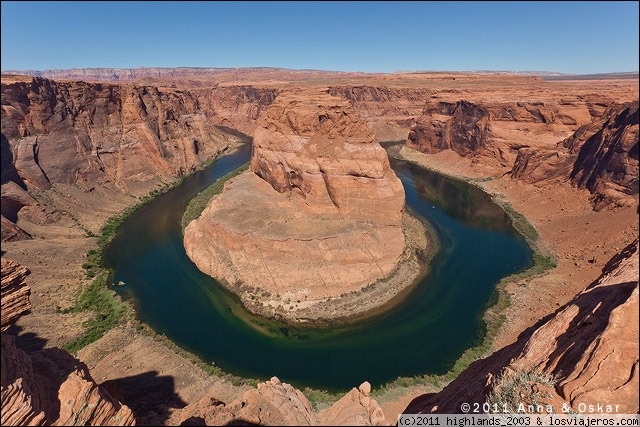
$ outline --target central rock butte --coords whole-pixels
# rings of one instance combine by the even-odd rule
[[[222,282],[239,296],[250,311],[291,320],[328,320],[345,315],[345,300],[362,299],[363,289],[388,276],[397,269],[405,247],[403,231],[404,192],[400,181],[390,167],[386,151],[376,142],[370,130],[346,100],[320,92],[301,91],[280,94],[259,120],[254,139],[250,170],[227,182],[223,191],[211,201],[199,218],[190,223],[184,231],[184,242],[187,254],[200,270]],[[342,306],[331,303],[331,299],[341,300]]]

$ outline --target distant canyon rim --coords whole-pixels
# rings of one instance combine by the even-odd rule
[[[485,358],[480,358],[444,389],[423,383],[372,400],[366,384],[325,410],[313,410],[302,393],[286,387],[275,379],[260,387],[236,386],[193,363],[190,357],[125,317],[103,336],[78,351],[76,356],[89,369],[73,375],[94,379],[99,394],[130,407],[137,423],[177,425],[191,418],[212,425],[240,419],[275,424],[391,424],[400,412],[456,412],[463,401],[486,399],[511,372],[532,371],[557,376],[557,385],[546,389],[549,402],[565,401],[574,406],[599,400],[620,402],[628,413],[638,412],[638,341],[637,326],[638,146],[638,79],[544,80],[538,77],[503,74],[436,73],[361,74],[248,69],[135,76],[119,82],[113,70],[83,70],[83,78],[61,71],[51,78],[2,75],[2,251],[4,284],[6,259],[16,261],[32,273],[24,278],[31,288],[31,313],[6,322],[3,297],[3,426],[28,420],[69,420],[39,404],[37,382],[5,384],[5,360],[27,360],[9,355],[4,334],[12,334],[19,352],[40,361],[38,367],[56,365],[52,350],[83,336],[92,312],[64,310],[73,306],[79,289],[91,283],[84,268],[107,219],[204,164],[237,142],[230,128],[255,136],[258,148],[250,171],[236,178],[208,207],[210,213],[244,197],[239,186],[261,189],[293,215],[340,209],[343,198],[341,180],[387,180],[388,204],[364,211],[375,215],[369,222],[393,234],[376,240],[393,248],[379,274],[389,271],[389,259],[399,259],[403,246],[401,204],[391,176],[384,177],[386,165],[374,142],[406,140],[398,156],[446,174],[470,180],[522,215],[536,228],[539,249],[555,260],[556,268],[503,284],[512,304],[504,310],[505,322]],[[370,172],[355,177],[326,144],[331,131],[339,132],[340,149],[361,148]],[[277,110],[300,99],[300,93],[317,93],[322,103],[296,110],[291,122],[279,123]],[[5,419],[5,406],[18,402],[17,396],[25,396],[22,415],[31,401],[33,413],[25,418]],[[317,180],[318,154],[305,145],[314,140],[327,153],[324,184]],[[258,253],[266,247],[267,232],[251,243]],[[331,104],[345,111],[346,116],[330,108],[321,124],[321,109]],[[109,414],[133,421],[130,412],[109,409]],[[328,123],[343,123],[348,117],[350,126],[322,130]],[[296,407],[283,406],[282,396],[295,396]],[[269,407],[269,417],[257,418],[261,408]],[[353,290],[369,281],[353,281]],[[82,395],[71,395],[82,408]],[[148,387],[158,393],[135,393]],[[344,221],[361,221],[346,213]],[[255,262],[238,256],[233,262]],[[354,134],[367,141],[350,141]]]

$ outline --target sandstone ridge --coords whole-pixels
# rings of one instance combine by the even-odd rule
[[[200,217],[186,227],[184,240],[187,254],[203,272],[222,280],[255,310],[260,299],[261,313],[299,319],[314,318],[313,308],[331,298],[357,291],[389,275],[396,266],[404,250],[403,221],[404,191],[401,183],[390,168],[385,150],[377,144],[367,127],[347,101],[321,92],[281,93],[260,119],[254,135],[251,170],[228,182],[223,192],[211,201]],[[327,320],[338,313],[326,313]]]

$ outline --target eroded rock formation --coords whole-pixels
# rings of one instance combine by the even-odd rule
[[[201,400],[178,411],[173,415],[176,425],[185,425],[186,420],[190,425],[236,425],[240,423],[248,423],[248,425],[297,425],[301,426],[312,425],[317,425],[317,419],[310,403],[300,390],[280,381],[276,376],[268,381],[261,383],[254,389],[247,391],[240,397],[227,404],[218,400],[214,397],[206,396]]]
[[[434,153],[449,149],[462,156],[482,157],[496,162],[504,167],[511,165],[518,149],[529,146],[536,146],[542,141],[552,138],[563,132],[571,132],[579,126],[591,122],[591,112],[588,102],[567,99],[553,102],[533,101],[502,102],[480,99],[471,101],[462,99],[455,101],[448,97],[442,99],[437,96],[427,101],[422,115],[410,129],[406,145],[425,153]]]
[[[398,141],[406,139],[407,130],[421,114],[424,107],[424,100],[433,94],[433,90],[422,87],[403,87],[362,85],[331,86],[328,90],[329,94],[342,97],[348,100],[361,117],[365,118],[367,125],[373,133],[377,141]]]
[[[173,425],[238,425],[242,423],[249,425],[312,426],[318,425],[333,426],[348,425],[352,426],[381,425],[390,425],[378,403],[370,396],[371,385],[366,381],[357,388],[354,388],[334,404],[319,412],[314,411],[311,404],[301,391],[286,383],[282,383],[276,376],[268,381],[258,384],[256,388],[246,392],[240,397],[227,404],[211,396],[206,396],[198,402],[176,411],[170,421]]]
[[[28,354],[15,347],[15,337],[4,331],[22,314],[30,309],[29,297],[30,291],[24,280],[29,273],[27,269],[14,262],[2,258],[2,270],[1,293],[2,312],[1,355],[2,363],[1,386],[1,422],[3,426],[12,425],[136,425],[130,409],[116,400],[105,390],[97,385],[90,375],[85,365],[65,351],[55,348],[44,349]]]
[[[282,93],[260,119],[255,134],[250,171],[228,182],[223,192],[212,201],[199,218],[186,227],[184,240],[187,254],[203,272],[225,281],[230,288],[243,295],[243,302],[263,313],[281,315],[286,318],[314,318],[312,307],[330,298],[359,290],[390,274],[403,251],[402,219],[404,204],[404,189],[390,167],[385,150],[376,143],[366,125],[345,100],[318,92]],[[329,319],[338,313],[324,313]]]
[[[368,382],[364,382],[358,388],[354,388],[330,407],[318,414],[318,418],[321,425],[371,425],[376,426],[385,425],[389,425],[382,410],[376,401],[370,396],[371,386]]]
[[[126,189],[138,183],[147,183],[147,187],[160,177],[175,176],[193,169],[203,161],[219,152],[225,145],[225,135],[208,120],[199,108],[197,99],[193,95],[181,91],[129,84],[125,85],[95,84],[83,82],[59,82],[36,78],[30,81],[19,81],[3,84],[2,95],[2,133],[12,157],[12,163],[22,181],[30,188],[43,190],[49,188],[52,183],[102,183],[111,180],[116,187]]]
[[[534,183],[557,178],[568,179],[578,187],[588,189],[593,195],[593,200],[596,210],[612,203],[620,206],[637,204],[638,187],[639,125],[638,101],[630,103],[615,104],[608,108],[603,115],[587,125],[582,126],[570,137],[557,143],[555,147],[538,149],[526,148],[519,151],[511,173],[512,177]]]
[[[15,189],[6,192],[4,186],[11,182],[26,192],[45,191],[58,184],[73,185],[92,192],[97,185],[127,195],[140,196],[193,170],[207,160],[213,158],[237,138],[227,133],[227,127],[251,131],[262,108],[270,104],[278,93],[277,89],[262,89],[249,86],[208,87],[191,90],[183,90],[168,86],[158,86],[129,83],[116,84],[75,81],[61,82],[40,78],[2,76],[2,205],[3,241],[16,240],[30,237],[17,224],[19,210],[35,200],[26,201]]]
[[[408,147],[431,154],[450,149],[461,156],[473,158],[476,163],[491,164],[514,178],[533,183],[558,179],[569,180],[580,188],[587,188],[593,195],[594,208],[598,209],[609,204],[626,205],[637,203],[638,185],[638,101],[618,104],[578,98],[549,102],[535,101],[505,102],[460,100],[456,102],[436,98],[428,101],[422,115],[411,128],[406,143]]]

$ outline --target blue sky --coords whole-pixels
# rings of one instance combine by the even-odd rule
[[[273,67],[343,71],[384,72],[425,70],[440,71],[491,70],[548,71],[580,74],[606,72],[638,71],[639,57],[639,2],[218,2],[24,2],[2,1],[1,6],[1,70],[30,69],[35,70],[104,67],[116,68],[159,67]]]

